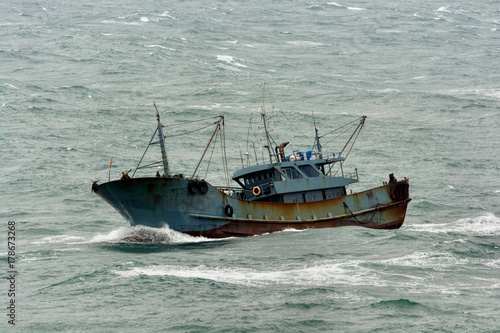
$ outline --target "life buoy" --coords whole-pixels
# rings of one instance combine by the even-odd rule
[[[198,189],[201,194],[206,194],[208,190],[208,185],[206,181],[202,180],[203,181],[198,182]]]
[[[252,191],[252,193],[255,195],[253,196],[258,196],[261,194],[261,190],[260,187],[256,186],[255,186]]]
[[[190,194],[194,194],[198,193],[199,188],[198,187],[196,182],[194,181],[190,181],[188,185],[188,191]]]
[[[226,216],[228,217],[232,217],[233,215],[233,209],[231,205],[230,207],[229,203],[227,206],[226,204],[224,211]]]

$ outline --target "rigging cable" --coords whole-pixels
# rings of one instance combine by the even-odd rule
[[[352,128],[347,126],[352,124],[353,122],[357,121],[362,118],[358,118],[348,123],[329,132],[324,135],[323,135],[318,138],[322,138],[330,134],[343,128],[346,128],[336,136],[326,143],[322,144],[322,146],[325,146],[329,144],[347,132]]]
[[[222,117],[221,145],[222,155],[222,161],[225,174],[225,178],[227,187],[229,190],[230,186],[229,171],[227,161],[226,139],[224,117],[223,119]]]
[[[332,133],[349,125],[355,122],[360,121],[363,117],[364,116],[357,118],[350,122],[346,123],[346,124],[339,127],[335,129],[320,136],[320,138],[322,138]]]
[[[206,126],[184,133],[178,134],[173,135],[165,136],[165,138],[169,138],[174,137],[186,135],[199,131],[209,127],[218,122],[214,122]]]
[[[215,119],[219,117],[220,116],[211,116],[213,117],[209,117],[201,119],[186,121],[180,121],[174,126],[177,126],[177,124],[185,124],[197,122],[201,122],[206,121],[211,119]],[[162,127],[166,127],[173,126],[175,125],[162,125]]]
[[[216,122],[213,124],[217,124],[216,128],[213,133],[209,141],[201,158],[198,164],[193,173],[192,178],[195,178],[195,175],[199,174],[197,172],[204,159],[206,153],[211,144],[212,141],[218,130],[220,126],[220,123],[223,118],[222,116],[219,116],[220,119]]]
[[[340,156],[347,146],[355,134],[356,134],[356,136],[353,141],[349,150],[344,158],[344,160],[340,162],[340,166],[337,170],[333,176],[335,176],[342,167],[345,161],[349,155],[364,125],[364,122],[366,118],[366,116],[362,116],[360,122],[360,123],[353,134],[351,136],[339,155]],[[333,166],[333,165],[334,164],[330,165]],[[331,171],[331,166],[330,169]],[[357,135],[356,133],[357,131]]]
[[[286,115],[277,104],[274,97],[266,86],[266,90],[273,100],[273,104],[276,105],[276,109],[280,112],[289,123],[293,125],[295,131],[299,133],[307,139],[309,140],[311,138],[305,134],[301,131],[300,132],[300,127],[296,127],[294,124]],[[274,105],[273,108],[274,109],[275,109]]]
[[[213,142],[213,145],[209,160],[207,166],[204,179],[206,179],[208,174],[209,169],[211,162],[212,157],[215,150],[216,143],[217,139],[217,135],[216,134],[218,130],[220,133],[220,124],[218,124],[215,130],[214,135],[215,133],[215,139]],[[211,140],[209,144],[210,146],[211,142]]]
[[[140,165],[149,148],[149,147],[152,143],[153,139],[156,134],[158,130],[158,128],[157,127],[153,134],[148,145],[139,162],[132,175],[132,179],[139,168]]]

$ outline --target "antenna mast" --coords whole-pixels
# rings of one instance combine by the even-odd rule
[[[313,124],[314,122],[315,132],[315,142],[317,147],[318,153],[318,158],[322,158],[322,154],[321,145],[319,141],[319,136],[318,131],[315,120],[314,113],[312,110]]]
[[[155,102],[153,102],[157,113],[157,120],[158,124],[157,125],[157,129],[159,137],[162,156],[162,160],[164,171],[165,176],[168,176],[169,174],[168,161],[164,142],[165,138],[162,131],[162,126],[160,120],[160,116],[157,108]]]

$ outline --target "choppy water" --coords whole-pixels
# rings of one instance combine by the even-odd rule
[[[1,277],[8,277],[7,221],[16,221],[16,330],[28,332],[78,331],[221,332],[407,331],[418,332],[500,332],[500,175],[499,171],[500,113],[500,7],[498,2],[368,1],[332,2],[306,1],[231,1],[162,3],[157,1],[6,1],[0,2],[1,190]],[[113,158],[112,178],[136,165],[155,127],[154,99],[170,134],[184,121],[225,114],[230,171],[240,167],[239,145],[245,148],[249,114],[260,107],[264,81],[272,94],[266,101],[267,108],[287,117],[274,120],[276,141],[288,141],[299,150],[311,144],[301,133],[313,136],[311,109],[322,133],[365,114],[368,122],[345,166],[358,169],[362,181],[352,188],[358,190],[381,184],[391,172],[411,179],[411,201],[405,225],[397,231],[377,231],[360,228],[291,231],[243,239],[210,240],[190,237],[172,231],[130,228],[114,210],[89,191],[93,180],[107,180],[109,161]],[[192,173],[210,134],[202,132],[169,140],[168,153],[174,172]],[[155,236],[155,244],[123,243],[123,237],[145,232]],[[13,328],[7,322],[7,282],[0,289],[3,310],[1,328]],[[223,182],[216,166],[210,182]],[[335,152],[339,142],[324,144]]]

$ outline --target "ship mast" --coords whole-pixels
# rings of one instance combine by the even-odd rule
[[[164,175],[167,176],[169,175],[168,161],[164,142],[165,138],[162,131],[162,126],[160,120],[160,116],[157,108],[155,102],[154,104],[157,114],[157,129],[159,137],[159,141],[161,149],[162,156],[162,160],[164,172]]]
[[[314,112],[312,112],[313,121],[315,129],[315,141],[317,148],[318,154],[318,158],[322,158],[322,154],[321,145],[319,139],[319,133],[316,124],[314,114]]]
[[[268,154],[269,152],[270,163],[273,163],[272,158],[271,148],[270,144],[269,135],[267,128],[266,118],[265,105],[265,90],[266,86],[264,82],[263,93],[263,98],[262,113],[261,113],[263,121],[266,138],[267,144]]]

